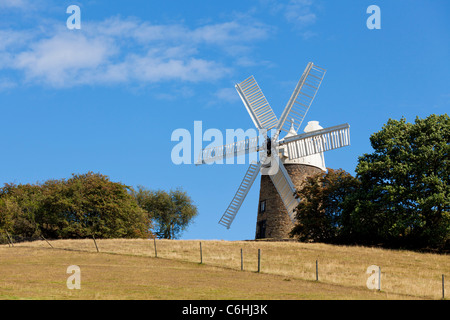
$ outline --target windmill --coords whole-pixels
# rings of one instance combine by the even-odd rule
[[[350,124],[344,124],[323,129],[316,121],[310,121],[303,134],[297,133],[317,93],[324,77],[326,70],[310,62],[301,77],[280,118],[277,118],[253,76],[248,78],[235,86],[253,122],[260,133],[260,136],[222,146],[208,148],[201,150],[197,164],[210,163],[232,157],[259,152],[259,160],[251,163],[239,187],[227,209],[218,223],[229,229],[258,174],[261,173],[261,185],[256,238],[263,238],[267,236],[266,230],[271,229],[267,237],[283,238],[289,232],[295,220],[294,210],[300,201],[295,195],[296,188],[304,181],[305,177],[317,171],[326,170],[323,156],[323,152],[350,145]],[[264,198],[264,194],[269,194],[273,202],[271,206],[260,199]],[[260,215],[270,217],[270,225],[266,225],[268,221],[260,219]],[[283,131],[287,133],[283,138],[279,139]],[[276,229],[283,230],[277,233]]]

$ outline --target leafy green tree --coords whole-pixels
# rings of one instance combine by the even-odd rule
[[[11,232],[14,228],[15,217],[20,214],[20,208],[18,205],[16,201],[8,199],[0,198],[0,232],[7,232],[11,233]]]
[[[42,194],[41,190],[38,186],[29,184],[24,185],[6,184],[3,188],[0,189],[0,228],[1,228],[8,232],[19,235],[22,237],[30,238],[40,234],[36,221],[36,214],[38,214],[40,202],[42,199]]]
[[[449,161],[450,141],[450,119],[448,114],[442,115],[431,115],[424,119],[416,118],[415,123],[407,123],[403,117],[400,121],[390,119],[384,127],[378,132],[373,134],[370,139],[374,152],[360,157],[356,170],[357,176],[361,181],[361,188],[358,193],[358,197],[354,212],[350,218],[354,230],[358,231],[360,235],[372,241],[405,246],[424,247],[442,247],[449,243],[450,233],[450,165]]]
[[[297,194],[301,201],[296,209],[296,224],[291,232],[291,236],[298,237],[300,241],[331,242],[336,242],[340,239],[344,221],[343,218],[343,211],[347,209],[346,196],[354,192],[358,189],[360,184],[358,180],[342,169],[337,170],[330,169],[325,173],[320,173],[307,178],[304,184]]]
[[[108,177],[97,173],[90,173],[79,175],[74,175],[69,179],[49,180],[41,184],[33,185],[15,185],[7,184],[0,191],[0,228],[17,236],[25,237],[42,235],[48,238],[85,238],[94,235],[98,238],[126,238],[147,237],[151,235],[152,224],[147,212],[138,206],[134,198],[130,193],[131,188],[120,183],[110,181]]]
[[[66,181],[56,183],[51,181],[44,186],[48,193],[43,205],[46,213],[51,213],[50,217],[56,217],[57,223],[56,227],[62,237],[79,238],[94,235],[99,238],[123,238],[148,237],[151,225],[147,213],[139,207],[130,193],[130,188],[120,183],[110,181],[108,177],[100,174],[89,173],[80,175],[74,175]]]
[[[179,237],[181,233],[185,230],[192,220],[198,213],[197,207],[194,205],[192,200],[185,191],[179,189],[168,192],[162,190],[152,191],[139,186],[137,191],[133,192],[138,204],[148,212],[155,225],[154,228],[154,232],[158,238],[171,239],[175,239]]]
[[[326,174],[320,174],[308,179],[298,194],[302,200],[297,209],[297,224],[292,231],[292,235],[298,236],[300,240],[383,245],[391,247],[450,249],[450,188],[449,184],[450,174],[449,160],[450,142],[450,117],[446,115],[431,115],[424,119],[416,118],[415,123],[407,123],[403,117],[400,121],[390,119],[380,131],[373,134],[369,139],[375,152],[359,157],[355,178],[340,170],[331,170]]]

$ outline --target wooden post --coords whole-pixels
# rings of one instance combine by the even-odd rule
[[[8,243],[8,246],[11,247],[11,244],[8,236],[7,235],[6,239]],[[6,234],[6,231],[5,232]]]
[[[259,274],[260,270],[260,264],[261,252],[259,248],[258,250],[258,271],[257,271]]]
[[[7,235],[9,241],[12,247],[14,247],[13,241],[12,240],[8,232],[6,231],[5,231]]]
[[[241,271],[243,271],[243,249],[241,248],[240,252],[241,250]]]
[[[200,264],[204,263],[203,262],[202,255],[202,244],[200,241]]]
[[[49,243],[45,237],[41,235],[42,239],[43,239],[48,243],[51,248],[53,248],[53,246]]]
[[[99,252],[99,251],[95,238],[93,234],[92,236],[94,241],[95,247],[96,245],[97,252]]]
[[[379,267],[378,274],[378,291],[381,291],[381,267]]]
[[[9,247],[11,247],[10,242],[7,236],[6,239]],[[5,233],[6,235],[6,230]]]
[[[444,282],[444,274],[442,274],[442,298],[444,301],[445,297],[445,293]]]
[[[316,260],[316,281],[319,281],[318,272],[318,260]]]
[[[155,258],[157,258],[157,250],[156,241],[156,237],[154,237],[154,244]]]

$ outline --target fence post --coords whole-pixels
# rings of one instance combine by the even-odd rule
[[[53,248],[53,247],[47,240],[43,235],[40,236],[48,243],[51,248]]]
[[[13,242],[8,232],[6,231],[5,231],[9,240],[10,243],[13,248],[14,246]]]
[[[319,281],[318,272],[318,260],[316,260],[316,281]]]
[[[260,262],[261,258],[260,260],[261,256],[261,252],[259,248],[258,251],[258,271],[257,271],[259,274],[260,270]]]
[[[381,267],[379,267],[378,274],[378,291],[381,291]]]
[[[241,253],[241,271],[243,271],[243,249],[242,248],[240,249]]]
[[[200,241],[200,264],[204,263],[203,262],[202,255],[202,244]]]
[[[154,244],[155,258],[157,258],[157,250],[156,241],[156,237],[152,238],[154,239]]]
[[[97,252],[99,252],[99,250],[95,239],[94,235],[92,235],[94,242],[94,243],[96,247]]]
[[[9,240],[7,236],[6,239],[9,247],[11,247],[10,241]],[[5,233],[6,235],[6,230]]]

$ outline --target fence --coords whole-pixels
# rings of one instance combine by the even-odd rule
[[[179,260],[249,272],[274,274],[283,276],[288,280],[292,278],[365,288],[369,276],[366,272],[368,266],[377,265],[381,267],[382,292],[437,299],[445,297],[445,281],[444,274],[450,273],[450,257],[446,255],[429,254],[360,247],[335,246],[286,242],[246,241],[210,241],[147,239],[97,239],[93,238],[80,240],[52,240],[34,237],[32,242],[24,242],[30,239],[4,235],[0,239],[2,245],[18,247],[22,246],[52,249],[66,249],[90,252],[109,253],[144,256],[154,258]]]

